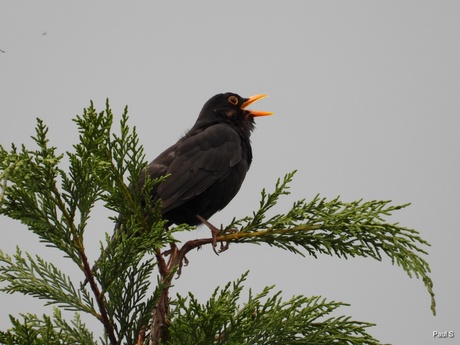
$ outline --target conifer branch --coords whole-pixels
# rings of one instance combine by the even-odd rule
[[[55,344],[95,344],[93,336],[80,321],[78,312],[87,313],[101,322],[104,332],[101,344],[170,344],[297,343],[320,344],[340,341],[344,344],[378,344],[366,331],[373,324],[353,321],[349,317],[328,315],[346,304],[328,301],[321,297],[296,297],[286,302],[269,287],[241,304],[241,290],[246,274],[238,281],[216,291],[207,303],[202,305],[192,295],[170,299],[169,290],[174,275],[179,275],[189,252],[203,245],[212,244],[213,238],[201,238],[179,244],[174,233],[194,228],[183,224],[164,230],[167,222],[161,218],[160,204],[152,204],[150,191],[166,177],[151,181],[147,174],[143,189],[136,188],[139,177],[147,167],[144,152],[135,129],[128,126],[127,107],[122,115],[119,134],[112,133],[113,115],[107,101],[105,112],[97,113],[92,104],[74,119],[80,134],[79,141],[66,155],[56,153],[57,149],[49,145],[47,126],[38,118],[35,139],[36,149],[12,146],[9,152],[0,146],[0,214],[21,221],[47,246],[58,249],[66,259],[78,266],[89,283],[89,288],[75,283],[54,264],[19,250],[11,257],[0,251],[0,291],[28,295],[45,300],[45,304],[76,311],[75,320],[67,322],[56,308],[52,316],[23,315],[21,320],[11,317],[12,329],[0,333],[0,343]],[[294,171],[278,181],[272,194],[263,190],[259,208],[249,217],[232,221],[217,238],[224,250],[231,244],[266,244],[301,255],[333,255],[343,258],[359,256],[382,260],[386,255],[411,277],[421,278],[432,298],[431,309],[436,312],[429,265],[424,258],[428,244],[417,231],[386,221],[393,213],[409,205],[393,205],[388,201],[357,201],[346,203],[337,198],[330,200],[317,196],[310,201],[296,201],[285,213],[269,216],[282,195],[288,194]],[[92,269],[85,250],[85,235],[92,211],[99,202],[118,216],[110,218],[117,224],[115,234],[106,236],[96,270]],[[64,156],[69,160],[68,172],[59,167]],[[156,285],[153,280],[158,270]]]
[[[216,240],[221,243],[239,243],[266,244],[286,250],[304,256],[304,252],[317,258],[318,254],[334,255],[345,258],[358,256],[369,257],[381,261],[383,253],[391,259],[392,263],[402,267],[409,277],[421,278],[431,297],[431,310],[435,316],[436,308],[432,281],[429,275],[431,271],[428,263],[419,254],[428,255],[423,246],[430,246],[428,242],[422,239],[417,231],[409,228],[403,227],[396,223],[389,223],[384,219],[393,213],[410,205],[391,205],[389,201],[372,201],[364,202],[360,200],[349,203],[342,202],[338,197],[330,201],[317,195],[312,201],[308,202],[302,200],[295,202],[290,210],[284,214],[278,214],[266,220],[266,213],[278,202],[280,195],[289,195],[289,185],[296,171],[286,174],[283,180],[279,179],[276,184],[274,192],[270,194],[263,190],[259,209],[253,213],[253,216],[233,221]],[[212,242],[211,238],[191,240],[185,244],[190,250]],[[239,230],[234,229],[238,226]]]
[[[267,287],[261,292],[254,296],[250,290],[247,302],[240,302],[243,284],[247,276],[247,272],[235,282],[227,284],[224,288],[216,289],[209,300],[204,304],[200,304],[190,292],[186,298],[178,294],[172,313],[172,320],[170,330],[173,341],[169,344],[244,344],[331,344],[336,343],[352,345],[359,344],[377,345],[381,344],[366,332],[367,328],[374,325],[370,323],[353,321],[348,317],[342,316],[336,317],[330,316],[337,308],[348,305],[339,302],[329,301],[319,296],[308,297],[296,296],[287,301],[282,301],[281,292],[273,293],[273,286]]]
[[[79,291],[74,286],[70,278],[64,274],[54,265],[45,261],[37,256],[34,258],[28,253],[24,256],[18,247],[13,258],[0,251],[0,282],[6,282],[10,283],[0,290],[9,293],[20,292],[24,294],[47,300],[46,305],[56,304],[68,310],[85,312],[93,315],[98,316],[92,306],[87,304],[82,303],[82,297]]]
[[[41,318],[33,314],[21,314],[22,321],[11,316],[10,317],[11,322],[16,332],[0,332],[0,343],[7,345],[29,344],[46,345],[72,345],[76,344],[85,345],[95,345],[96,343],[93,339],[93,334],[84,326],[77,312],[73,320],[69,322],[63,318],[59,309],[54,307],[52,318],[44,314]]]

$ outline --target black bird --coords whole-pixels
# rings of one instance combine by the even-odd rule
[[[255,127],[254,117],[271,115],[272,112],[245,109],[250,105],[267,95],[261,94],[246,98],[233,93],[222,93],[214,96],[205,103],[194,126],[175,144],[167,149],[149,164],[147,172],[152,180],[170,174],[166,180],[156,185],[151,192],[153,205],[160,199],[162,207],[161,212],[164,219],[168,220],[168,225],[185,223],[191,225],[205,224],[211,229],[213,241],[213,248],[216,253],[216,239],[220,230],[207,221],[211,216],[226,206],[238,192],[252,161],[252,151],[250,141],[250,135]],[[139,190],[144,186],[146,176],[144,172],[140,177],[138,183]],[[123,217],[121,215],[115,227],[115,233],[120,229]],[[97,268],[99,258],[92,269],[93,273]],[[85,278],[84,285],[89,281]]]
[[[250,140],[251,133],[255,127],[254,117],[271,115],[272,112],[259,111],[245,109],[251,104],[267,95],[261,94],[247,98],[243,98],[235,93],[222,93],[214,96],[205,103],[194,126],[175,144],[167,149],[149,164],[147,172],[153,179],[169,174],[168,178],[159,184],[152,190],[153,202],[161,199],[162,205],[161,215],[168,220],[168,224],[178,224],[185,223],[192,225],[206,224],[212,231],[215,246],[218,229],[210,224],[208,220],[213,214],[222,209],[232,200],[239,190],[252,161],[252,152]],[[145,179],[145,174],[139,178],[139,189],[143,186]]]

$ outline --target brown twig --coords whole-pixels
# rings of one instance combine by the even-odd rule
[[[158,302],[155,306],[152,315],[152,321],[150,328],[149,345],[158,345],[160,342],[165,343],[170,339],[168,315],[169,311],[169,303],[168,299],[169,291],[174,274],[180,275],[183,264],[187,254],[192,250],[207,244],[212,244],[214,248],[217,242],[222,244],[234,241],[243,238],[263,236],[269,231],[267,229],[254,232],[239,232],[235,231],[219,236],[214,236],[210,238],[204,238],[187,241],[179,250],[175,243],[171,243],[171,249],[162,253],[159,249],[156,253],[156,257],[158,264],[161,279],[160,283],[162,288]],[[228,248],[228,244],[222,246],[220,251],[224,251]],[[270,231],[274,233],[292,232],[288,230],[282,231]],[[298,231],[301,229],[296,229],[293,231]],[[145,330],[143,340],[145,340]]]
[[[160,343],[160,339],[164,344],[169,338],[167,315],[169,311],[168,308],[169,307],[168,303],[169,289],[171,285],[172,277],[173,276],[170,271],[171,267],[166,263],[165,259],[160,250],[157,249],[156,256],[161,277],[161,291],[159,299],[153,310],[151,329],[149,340],[149,345],[156,345]],[[171,252],[171,258],[175,256],[175,252]]]
[[[143,345],[145,340],[146,334],[146,326],[142,326],[140,333],[139,332],[138,338],[136,344],[137,345]]]
[[[162,288],[158,302],[154,308],[152,316],[152,321],[150,329],[149,345],[158,345],[160,342],[165,343],[170,339],[168,318],[169,308],[169,303],[168,298],[172,280],[176,271],[180,275],[182,266],[188,252],[204,244],[213,243],[213,238],[203,239],[191,240],[187,242],[179,249],[177,247],[175,243],[171,243],[171,248],[169,251],[162,253],[158,250],[156,254],[161,279],[161,283]],[[169,260],[166,260],[166,256],[168,256]]]
[[[100,313],[100,315],[98,315],[98,319],[103,323],[104,328],[109,340],[112,345],[116,345],[117,343],[113,326],[108,317],[107,311],[105,307],[104,301],[98,286],[95,281],[94,277],[93,272],[89,263],[85,252],[83,248],[79,250],[79,254],[83,263],[84,267],[84,272],[86,277],[86,281],[88,281],[92,291],[93,291]]]

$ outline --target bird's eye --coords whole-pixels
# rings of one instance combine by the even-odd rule
[[[228,100],[231,104],[236,105],[238,104],[238,100],[237,97],[233,96],[230,96],[228,99]]]

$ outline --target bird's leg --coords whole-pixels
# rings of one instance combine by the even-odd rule
[[[160,254],[166,257],[166,256],[170,256],[170,258],[168,262],[168,267],[171,268],[176,264],[178,265],[177,278],[177,280],[180,276],[182,272],[182,268],[185,264],[186,267],[189,263],[189,261],[185,255],[178,249],[177,245],[174,242],[170,243],[170,244],[170,249],[163,252],[163,253]]]
[[[177,250],[177,245],[173,242],[171,243],[170,244],[170,249],[167,250],[162,253],[163,256],[168,256],[174,254]]]
[[[221,230],[216,227],[209,222],[205,219],[199,215],[196,215],[197,219],[204,224],[211,230],[212,236],[212,242],[213,250],[217,256],[218,255],[219,255],[218,251],[216,250],[217,244],[217,237],[221,232]]]
[[[234,228],[230,228],[232,229],[227,229],[221,230],[221,234],[225,235],[234,233],[238,232],[238,229]],[[229,247],[229,242],[226,242],[225,245],[222,241],[221,246],[221,247],[219,251],[220,252],[226,251]]]

